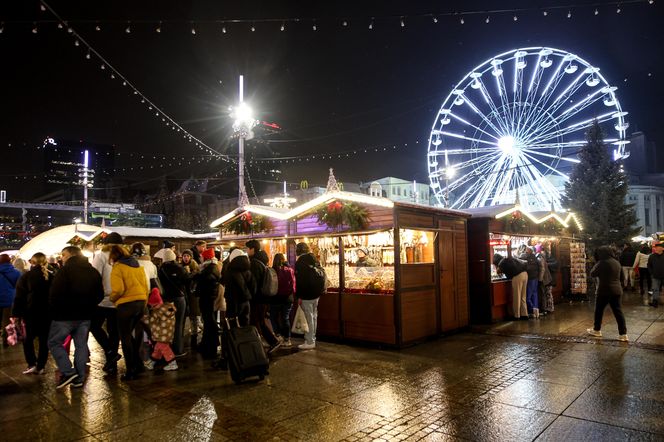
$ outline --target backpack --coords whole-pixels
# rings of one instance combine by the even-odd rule
[[[313,265],[308,265],[309,271],[308,280],[310,284],[310,288],[317,294],[321,294],[325,293],[326,289],[326,283],[327,277],[324,268],[317,262]]]
[[[289,271],[284,269],[280,269],[277,273],[278,273],[278,284],[279,282],[278,294],[282,296],[289,296],[293,294],[293,275],[292,271]]]
[[[279,279],[276,271],[274,268],[266,266],[261,261],[261,264],[265,267],[263,275],[263,279],[261,285],[260,291],[263,296],[267,296],[269,297],[274,296],[278,293],[279,283]]]

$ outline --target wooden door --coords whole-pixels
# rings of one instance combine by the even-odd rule
[[[441,227],[451,229],[439,231],[439,258],[438,262],[440,279],[440,307],[441,331],[450,331],[468,325],[468,285],[467,281],[468,263],[465,223],[461,222],[441,222]]]

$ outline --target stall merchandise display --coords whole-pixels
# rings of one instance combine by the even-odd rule
[[[571,274],[570,289],[572,294],[578,294],[585,295],[587,292],[586,256],[585,248],[585,244],[581,242],[573,242],[570,243],[570,270]]]
[[[425,263],[433,263],[434,259],[433,252],[434,236],[433,232],[422,231],[407,229],[400,229],[400,238],[401,252],[400,259],[402,264]]]
[[[504,257],[509,257],[508,249],[510,245],[511,236],[505,235],[490,233],[489,238],[490,253],[489,255],[491,262],[491,281],[502,281],[508,278],[502,273],[498,273],[497,268],[493,263],[493,257],[496,253]]]

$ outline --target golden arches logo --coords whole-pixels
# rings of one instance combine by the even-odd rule
[[[309,184],[307,180],[302,180],[300,183],[300,189],[307,189],[309,188]]]

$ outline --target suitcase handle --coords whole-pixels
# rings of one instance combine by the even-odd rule
[[[241,327],[240,326],[238,317],[234,317],[229,319],[233,320],[233,318],[236,325],[237,328]],[[230,327],[230,322],[228,317],[226,317],[225,320],[227,326],[230,331],[231,325]]]

